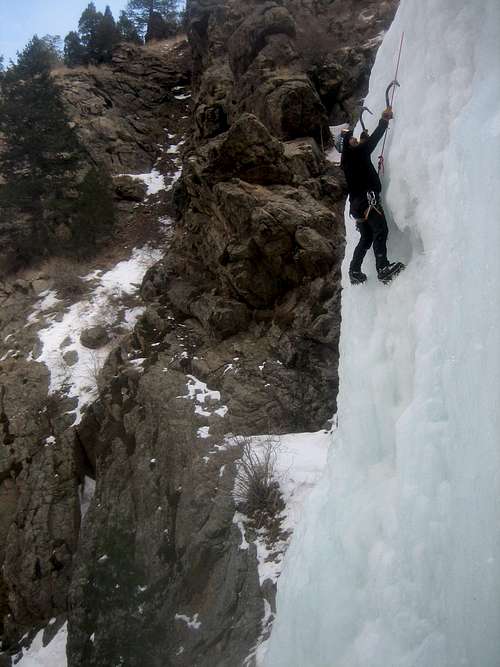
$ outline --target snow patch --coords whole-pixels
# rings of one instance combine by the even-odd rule
[[[80,423],[83,407],[97,398],[96,377],[112,346],[112,342],[96,350],[91,350],[82,345],[80,338],[83,329],[103,323],[109,327],[118,320],[123,307],[120,301],[124,296],[137,293],[143,276],[147,269],[161,257],[162,251],[147,247],[135,249],[128,260],[120,262],[108,272],[92,273],[93,279],[99,282],[87,298],[70,306],[59,321],[53,316],[47,316],[49,324],[38,332],[42,347],[41,353],[36,361],[45,363],[50,372],[50,393],[60,391],[77,400],[75,423]],[[136,308],[125,311],[124,325],[131,330],[144,309]],[[71,351],[77,352],[78,357],[77,362],[71,366],[64,362],[63,355]],[[67,338],[71,341],[68,345],[63,345]]]
[[[164,175],[160,173],[157,169],[153,168],[151,172],[142,174],[120,174],[120,176],[127,176],[135,180],[139,180],[146,185],[147,189],[146,195],[149,197],[158,193],[166,188],[164,179]]]
[[[199,615],[197,612],[192,618],[184,614],[175,614],[175,619],[184,622],[189,628],[194,630],[198,630],[202,625],[200,621],[198,621]]]
[[[16,667],[67,667],[66,651],[67,635],[67,622],[59,630],[56,635],[47,646],[43,646],[43,637],[44,631],[42,630],[36,635],[30,647],[21,651],[21,657],[17,656],[15,660]]]

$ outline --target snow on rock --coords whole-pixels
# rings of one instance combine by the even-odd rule
[[[43,646],[43,635],[44,631],[42,630],[36,635],[29,649],[22,651],[22,657],[16,656],[14,662],[17,667],[67,667],[66,651],[67,633],[67,624],[65,623],[59,630],[56,635],[47,646]]]
[[[32,313],[28,317],[26,327],[39,321],[40,317],[45,315],[57,309],[57,308],[61,301],[57,296],[55,290],[45,290],[44,292],[40,293],[39,298],[35,305]]]
[[[148,197],[156,194],[161,191],[167,189],[164,180],[164,176],[157,169],[153,168],[151,172],[143,174],[120,174],[120,176],[127,176],[135,180],[139,180],[145,184],[147,188],[146,194]]]
[[[278,540],[269,541],[266,529],[262,528],[257,530],[254,542],[256,546],[260,586],[264,585],[266,581],[276,584],[281,574],[284,556],[292,535],[301,515],[306,498],[319,480],[326,466],[327,453],[331,440],[331,432],[320,431],[315,433],[287,434],[280,436],[255,436],[249,439],[250,445],[261,459],[267,447],[272,446],[275,454],[274,477],[279,483],[285,504],[285,508],[282,513],[281,536]],[[246,662],[250,665],[255,658],[260,665],[267,651],[267,641],[274,616],[268,601],[264,599],[265,609],[261,636]],[[249,549],[245,528],[248,518],[240,512],[236,512],[232,522],[237,525],[241,533],[242,539],[239,549]]]
[[[348,285],[347,265],[359,235],[347,217],[347,255],[344,263],[338,430],[329,458],[327,473],[310,495],[288,552],[278,589],[277,615],[265,665],[269,667],[498,667],[500,661],[500,453],[499,444],[500,310],[498,295],[500,268],[495,254],[500,245],[500,187],[500,55],[498,43],[499,0],[402,0],[393,24],[377,55],[366,103],[377,114],[384,106],[384,90],[393,75],[402,29],[406,35],[395,102],[395,121],[391,123],[385,157],[385,204],[390,223],[389,256],[409,263],[407,269],[389,287],[377,283],[372,255],[364,263],[369,282],[361,288]],[[377,120],[370,117],[367,124],[372,131]]]
[[[197,630],[201,627],[201,623],[198,619],[199,615],[197,612],[192,618],[184,614],[176,614],[174,619],[184,622],[190,629]]]
[[[62,391],[78,400],[75,418],[75,424],[80,422],[82,408],[97,397],[96,377],[112,346],[112,342],[96,350],[91,350],[82,345],[80,337],[83,330],[96,324],[112,325],[119,320],[120,314],[124,311],[124,326],[132,329],[144,308],[136,308],[126,311],[120,301],[124,296],[136,293],[146,270],[160,258],[162,254],[160,250],[145,247],[140,249],[135,249],[129,259],[121,262],[107,272],[94,272],[84,279],[98,282],[88,297],[70,306],[63,314],[61,318],[50,315],[45,317],[49,324],[38,332],[42,347],[41,353],[36,361],[45,363],[50,372],[50,392]],[[77,361],[72,365],[66,363],[64,357],[68,352],[77,352]],[[38,304],[37,312],[39,318],[41,305]]]

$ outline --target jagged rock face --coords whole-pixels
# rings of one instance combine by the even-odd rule
[[[296,396],[303,397],[302,408],[293,420],[280,409],[262,404],[246,419],[237,420],[244,432],[257,432],[266,421],[268,429],[319,429],[335,411],[337,350],[340,321],[340,263],[343,257],[343,214],[345,190],[340,172],[326,165],[321,148],[329,141],[328,115],[342,121],[353,117],[359,96],[363,91],[381,34],[392,18],[397,2],[328,2],[292,0],[284,4],[271,1],[242,3],[231,0],[215,5],[205,0],[194,0],[187,5],[194,65],[194,148],[186,161],[178,201],[182,219],[177,237],[165,261],[159,291],[162,302],[187,316],[195,316],[215,339],[248,331],[248,322],[258,323],[250,337],[257,335],[263,349],[283,365],[283,378],[275,378],[277,386],[288,387],[278,398],[286,405],[297,406]],[[235,317],[231,331],[211,327],[190,308],[183,307],[176,296],[180,279],[185,294],[200,288],[200,274],[214,293],[247,306],[248,317]],[[257,395],[268,383],[268,378],[239,375],[237,394]],[[312,67],[303,45],[328,51],[322,65]],[[316,36],[328,34],[328,43],[315,42]]]
[[[55,74],[55,80],[60,90],[69,116],[77,129],[78,135],[94,161],[105,165],[112,174],[148,172],[157,153],[158,145],[163,139],[165,126],[171,113],[171,106],[175,96],[172,90],[175,86],[188,83],[190,78],[190,57],[186,42],[182,42],[176,46],[170,46],[170,54],[167,48],[153,47],[145,48],[129,44],[120,45],[113,54],[112,63],[108,66],[71,69]]]
[[[178,235],[164,263],[161,293],[162,303],[199,320],[213,338],[221,340],[250,330],[260,339],[262,355],[269,354],[283,365],[275,384],[284,389],[274,402],[265,388],[270,378],[239,375],[235,397],[245,393],[263,397],[246,421],[238,407],[238,425],[245,432],[256,432],[263,427],[277,431],[320,428],[334,412],[337,389],[336,366],[340,300],[339,269],[343,254],[343,182],[340,174],[327,169],[320,146],[329,140],[327,114],[296,50],[297,24],[291,6],[272,2],[244,4],[230,1],[214,7],[212,3],[192,2],[188,7],[191,40],[195,65],[194,78],[197,95],[194,111],[196,147],[185,163],[180,204],[183,216]],[[235,313],[237,302],[246,306],[245,317],[234,316],[232,328],[218,327],[196,313],[197,296],[184,308],[176,295],[182,281],[184,293],[195,293],[199,288],[204,286],[208,275],[212,291],[224,299]],[[302,410],[290,421],[290,412],[282,406],[297,406],[296,395],[306,399]]]
[[[40,351],[37,328],[44,325],[30,317],[40,293],[54,285],[43,268],[26,271],[26,279],[0,277],[0,635],[1,649],[14,650],[21,635],[67,613],[69,589],[73,574],[73,557],[78,547],[81,521],[80,495],[85,474],[95,476],[96,443],[102,417],[96,408],[77,431],[73,428],[75,401],[58,394],[49,394],[49,372],[45,365],[35,361]],[[178,120],[186,106],[185,101],[176,99],[172,89],[189,81],[189,54],[185,44],[161,53],[153,48],[124,47],[119,50],[111,67],[55,74],[61,87],[73,101],[74,120],[86,148],[96,161],[108,160],[109,169],[149,172],[158,153],[158,135],[165,144],[165,118],[176,118],[167,125],[174,134],[183,122]],[[144,198],[146,186],[125,176],[115,180],[117,203],[130,218],[134,213],[136,204]],[[119,141],[114,140],[115,134],[99,133],[103,117],[112,128],[116,122],[123,132]],[[69,366],[75,362],[75,352],[67,353],[61,348],[61,359]],[[95,335],[86,342],[98,348],[103,341]],[[11,663],[0,650],[0,664]],[[165,214],[165,204],[155,215]],[[11,227],[16,228],[21,221],[14,220]],[[165,152],[165,163],[171,159]]]
[[[1,315],[0,320],[2,359],[0,363],[0,535],[0,561],[2,565],[0,588],[1,634],[7,646],[20,627],[27,628],[34,624],[45,623],[65,610],[73,555],[76,550],[80,520],[78,491],[79,465],[71,437],[64,433],[71,422],[65,414],[69,407],[68,403],[55,397],[48,397],[48,372],[45,365],[26,359],[26,350],[36,346],[34,333],[19,325],[34,296],[33,284],[23,281],[18,281],[10,285],[0,284]]]
[[[100,387],[100,398],[75,431],[67,432],[67,424],[45,420],[36,435],[31,421],[19,423],[18,404],[26,400],[7,386],[2,417],[4,444],[14,450],[2,461],[0,527],[9,531],[0,591],[0,609],[5,612],[8,636],[69,609],[68,667],[116,665],[235,667],[243,664],[260,635],[265,596],[272,607],[274,591],[260,586],[254,544],[245,549],[235,515],[233,493],[239,448],[225,443],[224,435],[319,429],[335,410],[340,309],[340,269],[344,248],[343,216],[345,188],[340,172],[326,163],[322,147],[329,139],[328,116],[336,110],[349,113],[375,47],[373,27],[361,17],[364,9],[377,12],[377,30],[382,24],[382,9],[395,3],[355,2],[248,2],[199,0],[187,3],[194,68],[193,130],[184,157],[184,175],[174,195],[179,219],[165,259],[148,272],[141,291],[149,305],[133,336],[126,337],[108,361]],[[133,46],[114,59],[112,76],[106,69],[68,74],[59,80],[78,130],[96,161],[104,159],[114,174],[150,168],[157,134],[169,112],[163,104],[175,84],[166,64],[137,62]],[[308,70],[297,47],[304,21],[342,21],[354,26],[339,32],[337,47],[344,56],[323,70]],[[85,471],[96,476],[96,494],[82,523],[77,490]],[[128,178],[114,181],[119,198],[134,203],[142,194]],[[203,404],[191,399],[196,377],[211,387]],[[45,396],[49,379],[41,366],[36,387]],[[14,363],[5,376],[10,385],[18,368]]]
[[[150,305],[133,338],[126,341],[107,365],[108,384],[101,397],[99,421],[90,413],[82,425],[80,440],[96,464],[97,494],[85,520],[71,590],[69,665],[106,666],[122,660],[128,665],[241,666],[260,635],[265,595],[272,606],[273,591],[264,592],[259,583],[255,550],[241,548],[242,537],[234,521],[233,489],[238,448],[223,446],[225,433],[277,433],[321,428],[335,410],[340,319],[340,266],[344,250],[343,216],[345,188],[341,174],[326,163],[320,143],[329,141],[327,111],[296,49],[297,15],[309,11],[305,5],[227,2],[191,2],[188,7],[194,66],[194,129],[184,160],[184,174],[174,196],[179,216],[175,234],[164,260],[148,272],[141,291]],[[204,410],[187,399],[195,377],[219,392],[225,408]],[[97,440],[84,436],[87,421],[100,422]],[[142,375],[128,360],[147,358]]]
[[[203,442],[197,439],[197,418],[187,394],[186,377],[181,368],[165,371],[171,362],[176,336],[141,325],[130,347],[113,356],[106,372],[111,381],[103,395],[104,417],[99,438],[97,464],[98,489],[84,524],[79,555],[71,592],[70,638],[68,648],[70,665],[102,666],[121,663],[132,666],[199,665],[231,666],[242,664],[252,640],[258,635],[263,608],[255,562],[255,553],[240,549],[241,533],[233,521],[234,462],[239,449],[222,450],[208,460]],[[163,349],[142,375],[128,363],[129,354],[142,356],[158,339]]]

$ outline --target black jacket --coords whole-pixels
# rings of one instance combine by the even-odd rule
[[[366,193],[372,191],[378,194],[381,192],[381,183],[378,175],[371,161],[371,155],[382,137],[388,125],[388,121],[380,119],[378,126],[367,140],[355,146],[349,146],[349,139],[353,133],[348,133],[344,138],[341,162],[341,166],[345,174],[351,203],[355,200],[361,198],[365,199]]]

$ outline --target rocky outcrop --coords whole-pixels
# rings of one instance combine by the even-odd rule
[[[36,361],[41,348],[36,331],[49,323],[36,309],[44,291],[62,285],[66,279],[61,268],[47,263],[46,268],[25,270],[22,278],[0,276],[0,536],[0,648],[15,654],[21,634],[48,624],[55,617],[62,618],[68,608],[68,593],[73,574],[73,557],[78,547],[81,521],[81,500],[85,475],[95,476],[97,435],[101,418],[98,409],[94,410],[79,429],[73,429],[75,399],[68,399],[64,392],[49,392],[50,373],[45,364]],[[58,85],[73,101],[73,121],[85,146],[97,162],[108,160],[109,169],[150,171],[157,158],[161,158],[158,169],[167,168],[173,161],[168,151],[172,138],[186,122],[178,117],[184,114],[187,104],[173,88],[184,85],[189,79],[189,56],[185,42],[172,49],[125,47],[119,49],[111,66],[55,73]],[[157,235],[158,217],[165,214],[168,203],[163,193],[153,196],[156,207],[153,215],[149,205],[136,206],[146,196],[146,185],[123,175],[114,181],[117,205],[132,228],[121,226],[120,244],[134,243],[149,224]],[[108,341],[107,331],[92,330],[84,339],[85,344],[96,349]],[[77,351],[65,352],[62,345],[58,363],[71,367],[77,360]],[[122,121],[124,130],[119,141],[113,141],[114,134],[99,133],[99,128],[119,126]],[[47,314],[51,322],[62,317],[65,303],[59,300]],[[75,286],[67,282],[64,297],[79,298]],[[139,141],[144,148],[137,161],[122,156],[136,156]],[[142,115],[144,122],[137,119],[135,132],[125,124]],[[109,248],[116,262],[120,249]],[[19,230],[19,219],[12,222],[13,231]],[[85,267],[74,266],[73,270],[80,274]],[[159,136],[166,155],[161,154]],[[0,649],[0,664],[5,659]]]
[[[361,102],[367,91],[369,77],[377,49],[383,38],[384,33],[392,20],[398,4],[398,0],[365,0],[361,2],[338,0],[327,2],[320,0],[291,0],[291,10],[299,26],[297,38],[302,60],[318,94],[326,109],[331,123],[337,125],[344,122],[357,121]],[[311,21],[311,14],[315,15],[316,21]],[[387,73],[390,81],[391,73]]]
[[[278,433],[318,429],[327,424],[335,409],[340,311],[340,266],[344,251],[343,218],[345,187],[341,174],[326,161],[324,149],[329,140],[329,117],[350,114],[377,44],[376,35],[387,22],[394,3],[293,0],[285,3],[194,0],[188,3],[189,36],[194,66],[192,132],[183,148],[183,173],[172,198],[177,218],[163,260],[147,272],[141,291],[147,307],[132,335],[122,337],[99,378],[99,398],[74,430],[61,418],[44,417],[40,430],[16,416],[25,399],[10,388],[15,373],[25,365],[9,354],[1,420],[6,456],[2,458],[0,526],[8,530],[0,592],[0,606],[5,618],[4,637],[15,639],[16,633],[68,612],[68,666],[108,667],[113,664],[160,666],[234,667],[245,664],[262,633],[266,598],[272,609],[274,584],[259,582],[256,547],[235,519],[234,484],[242,444],[228,434]],[[158,135],[167,125],[173,78],[154,50],[138,64],[133,46],[117,53],[111,69],[61,74],[59,81],[80,136],[86,138],[95,161],[104,159],[115,175],[150,169]],[[329,53],[338,54],[322,69],[306,63],[299,43],[307,20],[314,30],[346,20]],[[143,187],[121,175],[114,180],[117,199],[126,203],[132,225]],[[82,521],[77,491],[86,474],[96,478],[96,493]],[[49,377],[42,366],[28,362],[36,382],[27,383],[46,397]]]
[[[72,440],[66,432],[72,420],[66,414],[72,402],[55,395],[48,397],[48,372],[45,365],[26,359],[27,351],[36,349],[37,341],[35,331],[18,326],[35,297],[37,281],[19,281],[0,285],[1,312],[0,325],[2,354],[0,364],[0,508],[0,561],[3,565],[0,585],[1,633],[6,648],[17,635],[19,629],[45,623],[65,610],[73,555],[76,550],[80,520],[78,489],[79,467]]]
[[[344,251],[343,215],[345,188],[340,172],[326,162],[323,148],[329,140],[328,113],[297,49],[297,17],[305,11],[314,23],[313,11],[292,4],[226,2],[188,2],[194,85],[193,133],[185,149],[183,175],[173,197],[178,219],[165,258],[148,272],[141,288],[149,307],[134,334],[109,361],[100,403],[101,421],[95,452],[97,492],[83,528],[71,591],[69,665],[107,666],[122,658],[126,664],[224,666],[242,665],[261,634],[265,594],[272,603],[273,585],[260,588],[254,544],[247,544],[235,522],[235,465],[242,452],[227,439],[227,434],[279,433],[322,428],[335,411],[340,310],[340,266]],[[138,370],[135,359],[146,359]]]
[[[181,40],[178,44],[145,48],[131,44],[120,45],[114,52],[109,66],[68,69],[57,71],[54,78],[62,96],[68,114],[77,131],[80,139],[95,163],[104,165],[113,174],[149,172],[158,152],[158,145],[163,143],[165,128],[169,123],[175,103],[175,87],[190,83],[190,57],[186,42]]]
[[[71,592],[70,638],[68,648],[70,665],[111,665],[121,660],[128,665],[217,665],[230,667],[242,663],[258,631],[263,610],[254,553],[240,548],[242,534],[233,522],[234,460],[239,456],[238,448],[224,448],[217,438],[199,439],[198,432],[207,419],[196,415],[197,402],[189,399],[189,384],[181,367],[165,372],[174,355],[181,359],[182,347],[174,335],[152,331],[143,323],[132,341],[111,359],[105,372],[111,380],[102,398],[105,410],[99,437],[96,474],[98,481],[96,496],[86,517]],[[127,361],[159,342],[164,349],[142,374]],[[204,402],[204,413],[211,412],[221,403],[215,397]],[[222,423],[222,418],[215,415],[211,418]]]

